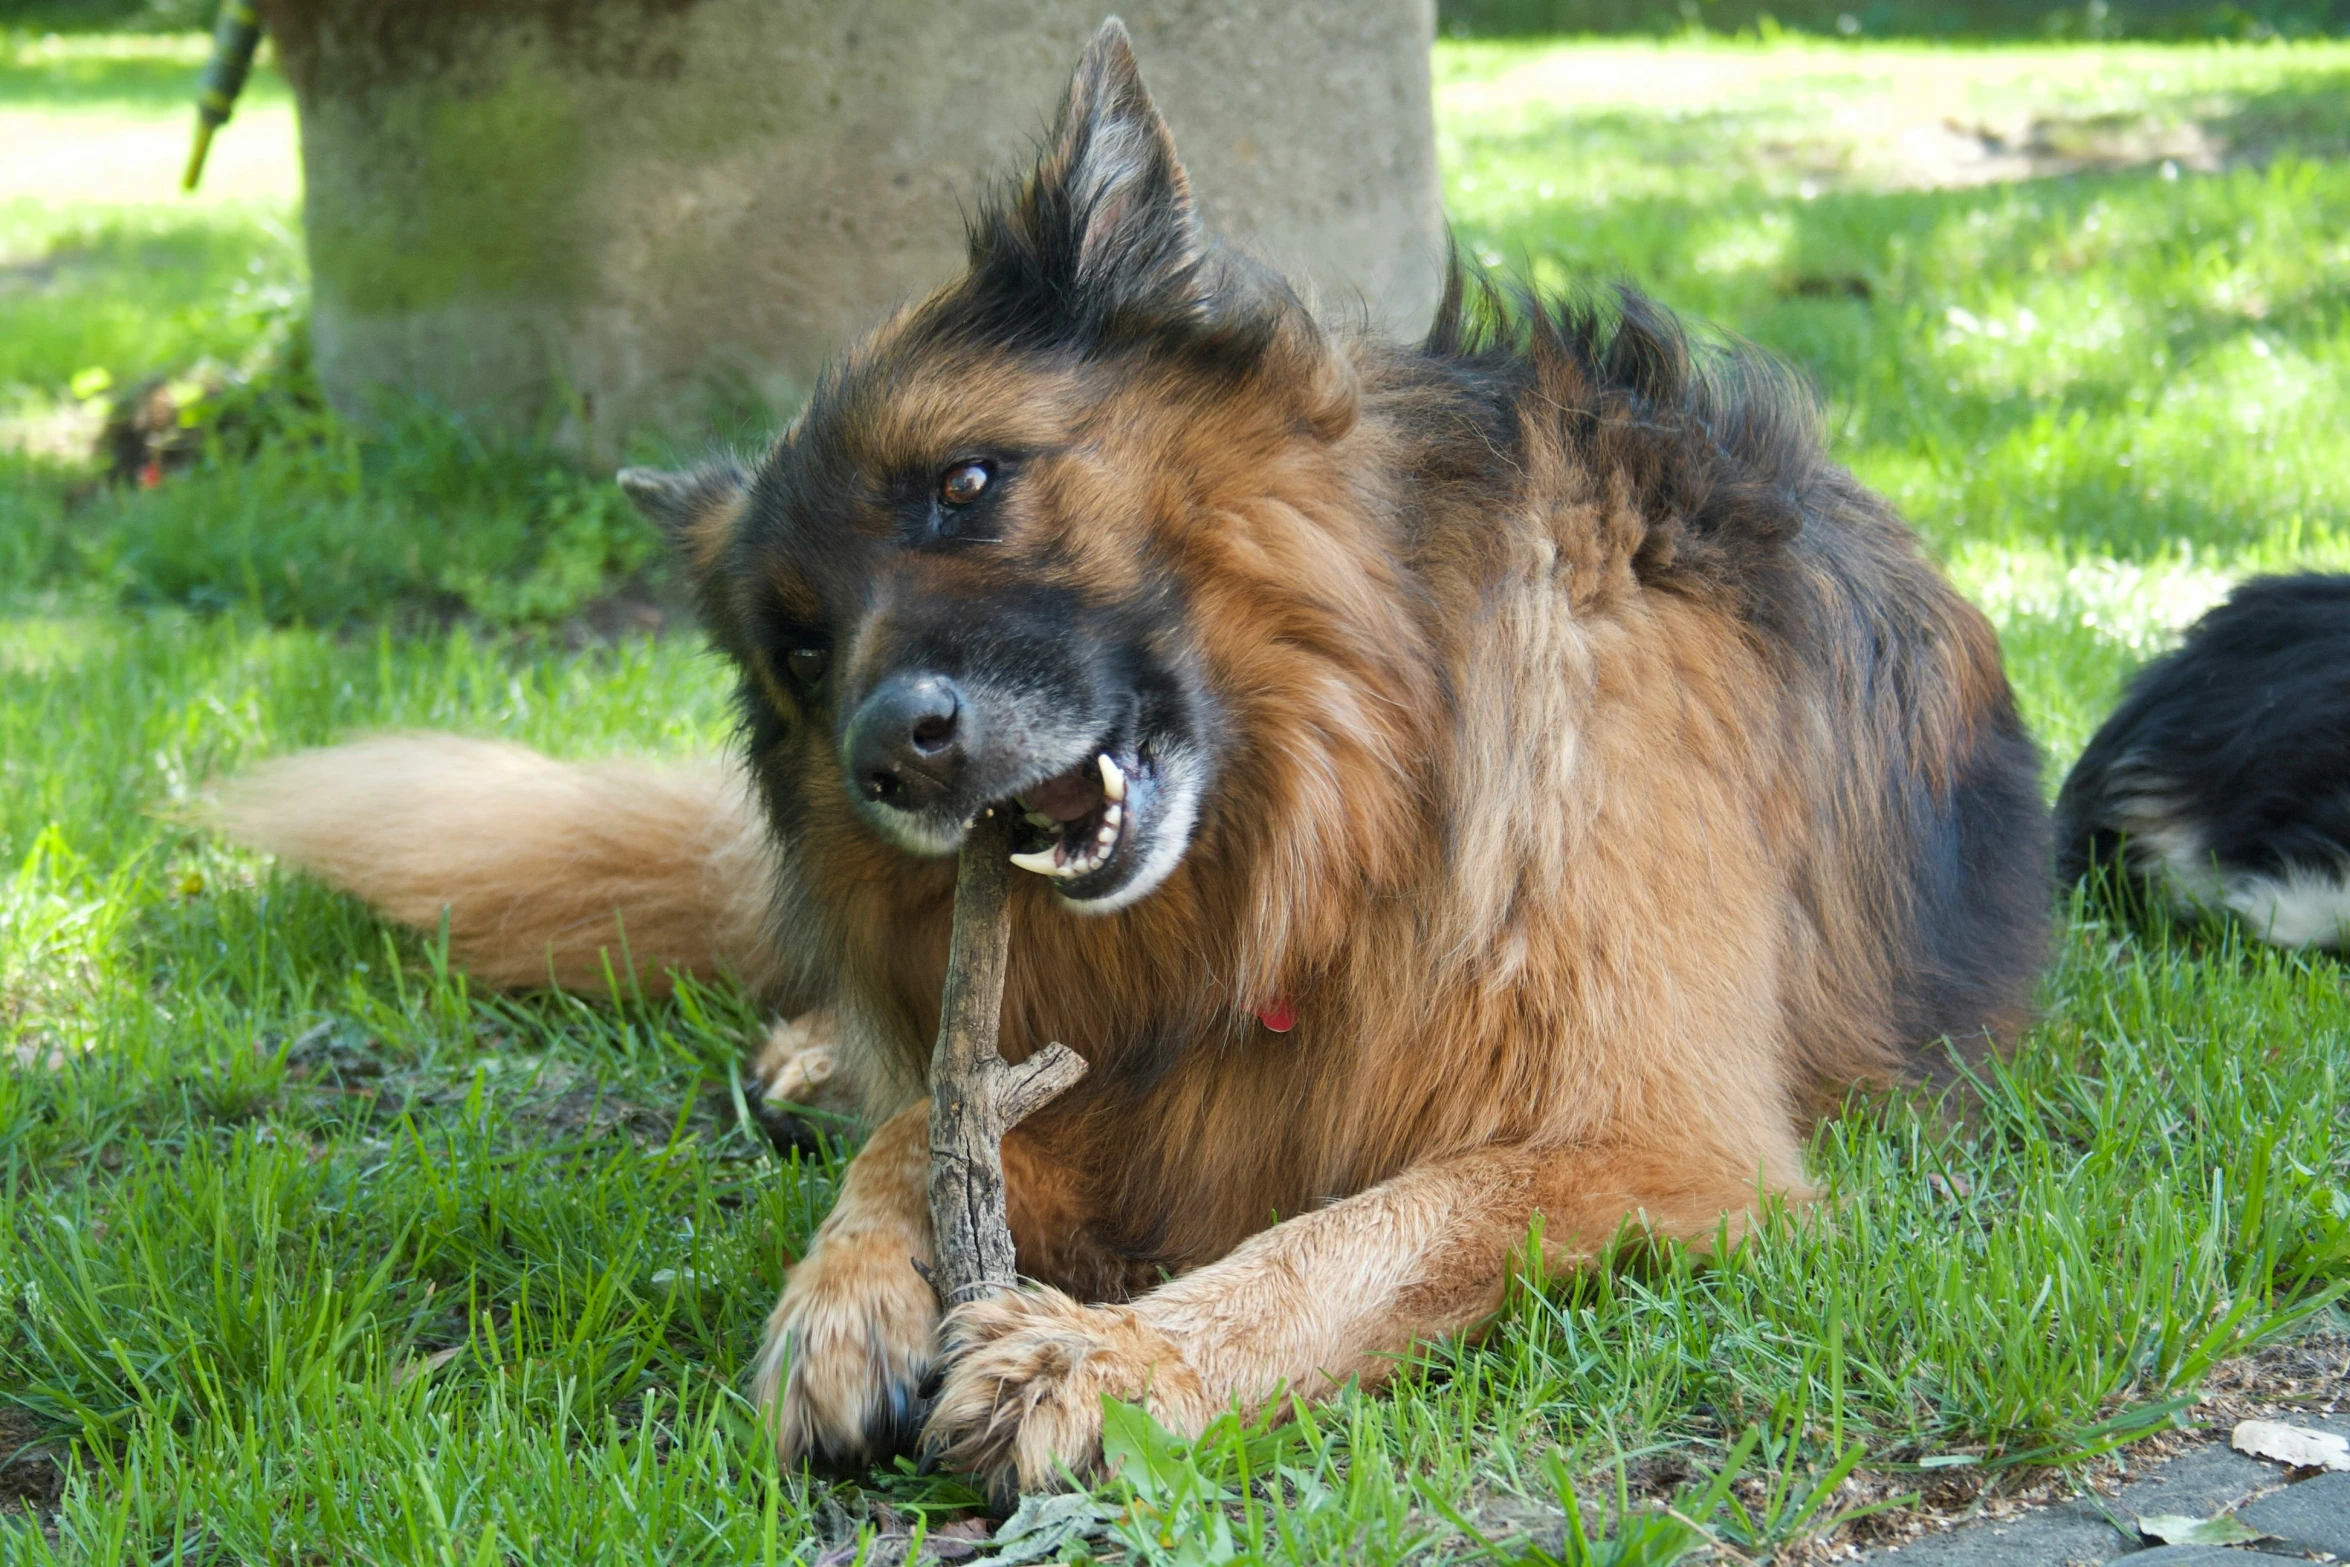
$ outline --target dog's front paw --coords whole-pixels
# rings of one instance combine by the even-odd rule
[[[1083,1479],[1098,1473],[1102,1456],[1102,1397],[1143,1404],[1163,1426],[1187,1436],[1204,1430],[1214,1410],[1201,1379],[1174,1341],[1150,1325],[1130,1306],[1086,1306],[1055,1290],[1039,1286],[1001,1294],[958,1308],[945,1322],[948,1369],[923,1436],[924,1448],[948,1467],[981,1476],[997,1494],[1057,1488],[1068,1474]]]
[[[861,1469],[911,1448],[922,1423],[922,1385],[936,1357],[939,1314],[932,1286],[915,1270],[907,1245],[878,1233],[822,1239],[792,1273],[768,1323],[755,1381],[758,1403],[773,1412],[779,1456],[788,1468],[807,1460],[831,1470]]]

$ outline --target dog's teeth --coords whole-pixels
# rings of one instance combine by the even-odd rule
[[[1011,864],[1027,871],[1048,877],[1062,874],[1057,864],[1054,849],[1048,848],[1027,853],[1014,853],[1009,858]]]
[[[1114,804],[1123,800],[1126,794],[1126,778],[1116,762],[1107,753],[1098,755],[1098,763],[1106,799]]]

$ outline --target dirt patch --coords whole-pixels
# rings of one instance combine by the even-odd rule
[[[2166,123],[2144,116],[2107,115],[2084,119],[2038,118],[2004,126],[1973,124],[1946,118],[1909,127],[1893,144],[1889,187],[1907,189],[1947,189],[2053,176],[2111,172],[2169,163],[2177,168],[2206,172],[2220,168],[2225,146],[2198,122]]]
[[[2303,1409],[2329,1415],[2350,1406],[2350,1333],[2322,1333],[2292,1342],[2271,1346],[2255,1354],[2221,1365],[2207,1378],[2198,1412],[2208,1425],[2229,1426],[2242,1419],[2262,1418]]]
[[[44,1514],[55,1507],[62,1494],[65,1479],[60,1447],[52,1439],[53,1434],[20,1409],[0,1404],[0,1516],[15,1514]]]
[[[1961,189],[2042,178],[2161,167],[2168,171],[2214,172],[2229,163],[2229,141],[2201,121],[2132,113],[2083,116],[2023,116],[1997,121],[1944,115],[1919,120],[1888,109],[1841,124],[1835,140],[1801,137],[1763,143],[1762,160],[1799,176],[1799,191],[1808,197],[1834,189],[1883,191]]]

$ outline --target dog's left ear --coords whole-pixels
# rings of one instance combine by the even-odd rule
[[[1067,282],[1071,297],[1104,312],[1174,305],[1188,291],[1204,240],[1186,176],[1177,158],[1171,134],[1142,81],[1124,25],[1114,16],[1103,23],[1086,47],[1056,121],[1050,144],[1021,196],[1018,214],[1038,262]]]
[[[706,630],[721,647],[733,647],[735,620],[728,591],[717,570],[738,530],[749,494],[751,477],[739,464],[722,458],[682,472],[640,467],[623,468],[615,476],[616,482],[642,515],[655,525],[687,570]]]
[[[730,538],[749,486],[748,475],[732,461],[715,461],[684,472],[640,467],[624,468],[615,475],[616,482],[642,515],[655,524],[698,580],[708,572]]]

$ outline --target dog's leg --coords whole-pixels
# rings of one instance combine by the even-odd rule
[[[830,1466],[864,1466],[912,1445],[920,1417],[920,1387],[936,1355],[939,1315],[936,1294],[920,1269],[930,1266],[932,1246],[928,1204],[928,1101],[921,1101],[888,1118],[848,1165],[837,1201],[789,1278],[770,1319],[754,1378],[759,1405],[774,1410],[779,1454],[788,1467],[808,1458]]]
[[[1538,1214],[1546,1262],[1571,1267],[1605,1245],[1628,1218],[1656,1234],[1705,1244],[1727,1213],[1735,1233],[1756,1200],[1758,1180],[1785,1191],[1799,1166],[1791,1134],[1775,1149],[1707,1158],[1697,1151],[1491,1148],[1416,1167],[1374,1188],[1256,1235],[1221,1260],[1165,1284],[1127,1305],[1087,1305],[1042,1286],[960,1307],[945,1326],[950,1363],[924,1439],[951,1466],[981,1473],[999,1488],[1054,1486],[1064,1466],[1082,1475],[1099,1462],[1102,1395],[1144,1403],[1170,1430],[1194,1435],[1235,1403],[1247,1415],[1281,1394],[1321,1397],[1353,1377],[1381,1382],[1413,1342],[1473,1331],[1495,1312]]]

